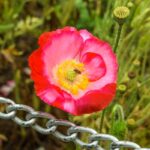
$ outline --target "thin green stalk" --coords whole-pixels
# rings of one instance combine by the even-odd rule
[[[99,131],[101,134],[102,131],[104,119],[105,114],[106,110],[105,108],[102,112],[100,123],[100,127]]]
[[[118,30],[115,42],[114,47],[114,49],[113,47],[115,54],[117,51],[117,50],[119,43],[121,35],[121,33],[123,25],[121,24],[119,24]]]

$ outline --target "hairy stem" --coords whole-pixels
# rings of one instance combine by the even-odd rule
[[[119,41],[121,36],[121,32],[122,30],[123,24],[119,24],[118,30],[115,42],[114,47],[114,49],[113,47],[115,54],[117,52],[118,44],[119,46]]]

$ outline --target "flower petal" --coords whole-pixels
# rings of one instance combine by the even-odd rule
[[[115,94],[116,88],[116,84],[114,83],[107,85],[100,90],[95,90],[87,92],[84,96],[76,100],[71,97],[72,96],[59,88],[59,87],[52,85],[47,89],[46,88],[43,92],[39,92],[38,95],[44,102],[48,104],[58,108],[67,112],[74,115],[81,115],[91,113],[102,110],[103,109],[107,106],[109,105],[109,104],[112,100]]]
[[[48,32],[44,32],[44,33],[40,35],[38,42],[38,43],[40,47],[44,47],[51,42],[52,39],[54,35],[58,33],[59,34],[61,32],[63,31],[61,30],[66,31],[76,31],[77,33],[77,30],[73,27],[66,27],[62,29],[58,29],[56,31]]]
[[[107,106],[109,105],[109,104],[112,100],[115,94],[116,88],[116,84],[114,83],[110,84],[109,84],[104,87],[103,88],[99,90],[95,90],[87,92],[85,95],[77,100],[76,101],[76,106],[77,110],[76,111],[76,115],[79,115],[86,114],[102,110],[103,109]]]
[[[52,32],[45,32],[41,35],[40,36],[38,42],[38,43],[41,48],[44,47],[46,47],[44,46],[48,43],[50,43],[52,35],[54,35],[54,31]]]
[[[65,111],[66,111],[72,114],[76,114],[75,110],[74,101],[72,98],[72,96],[66,92],[62,90],[58,87],[54,85],[53,85],[49,82],[48,78],[44,73],[44,64],[42,60],[42,54],[40,49],[38,49],[31,54],[29,58],[29,65],[31,69],[31,77],[34,81],[35,91],[36,89],[36,94],[46,103],[53,106]]]
[[[49,87],[49,83],[45,75],[44,74],[44,65],[42,59],[42,52],[39,48],[38,50],[35,50],[30,56],[28,60],[30,68],[31,68],[31,78],[34,80],[35,84],[34,84],[36,91],[37,92],[41,91],[48,87]]]
[[[98,54],[99,55],[103,58],[106,68],[106,72],[105,75],[98,80],[94,82],[91,82],[91,86],[90,86],[89,90],[94,89],[99,89],[110,83],[116,83],[117,75],[118,66],[116,57],[112,50],[112,49],[109,44],[96,38],[91,38],[87,40],[86,40],[84,44],[83,50],[81,52],[80,57],[81,59],[84,55],[85,54],[89,52]]]
[[[104,76],[106,71],[106,67],[102,57],[99,55],[94,53],[88,52],[89,53],[85,53],[82,57],[80,61],[84,63],[85,64],[86,72],[88,76],[88,79],[91,81],[95,81],[99,79],[103,76]]]
[[[54,85],[50,85],[49,88],[46,89],[41,92],[40,91],[37,95],[46,103],[53,106],[65,111],[75,115],[76,113],[75,103],[73,102],[75,102],[71,96],[71,95],[66,92],[62,90],[58,87]]]
[[[86,30],[84,29],[80,30],[79,32],[82,37],[84,41],[94,36]]]
[[[83,40],[79,33],[71,28],[66,28],[61,30],[62,29],[57,30],[55,34],[51,36],[51,42],[47,44],[46,45],[42,50],[43,50],[43,58],[45,70],[46,75],[51,77],[52,76],[53,68],[64,60],[71,59],[75,58],[81,49],[82,43],[83,45]]]

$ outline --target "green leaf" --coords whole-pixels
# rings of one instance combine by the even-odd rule
[[[7,32],[9,30],[13,29],[14,25],[15,24],[12,23],[8,24],[0,24],[0,33]]]

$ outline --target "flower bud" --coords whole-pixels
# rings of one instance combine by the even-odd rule
[[[126,91],[127,87],[125,84],[121,84],[118,86],[118,90],[120,90],[122,92]]]
[[[121,7],[117,7],[115,8],[113,13],[114,15],[115,20],[121,25],[125,22],[126,19],[129,15],[130,11],[127,7],[123,6],[119,6]]]
[[[136,77],[136,73],[132,71],[128,73],[128,77],[131,79],[135,78]]]

